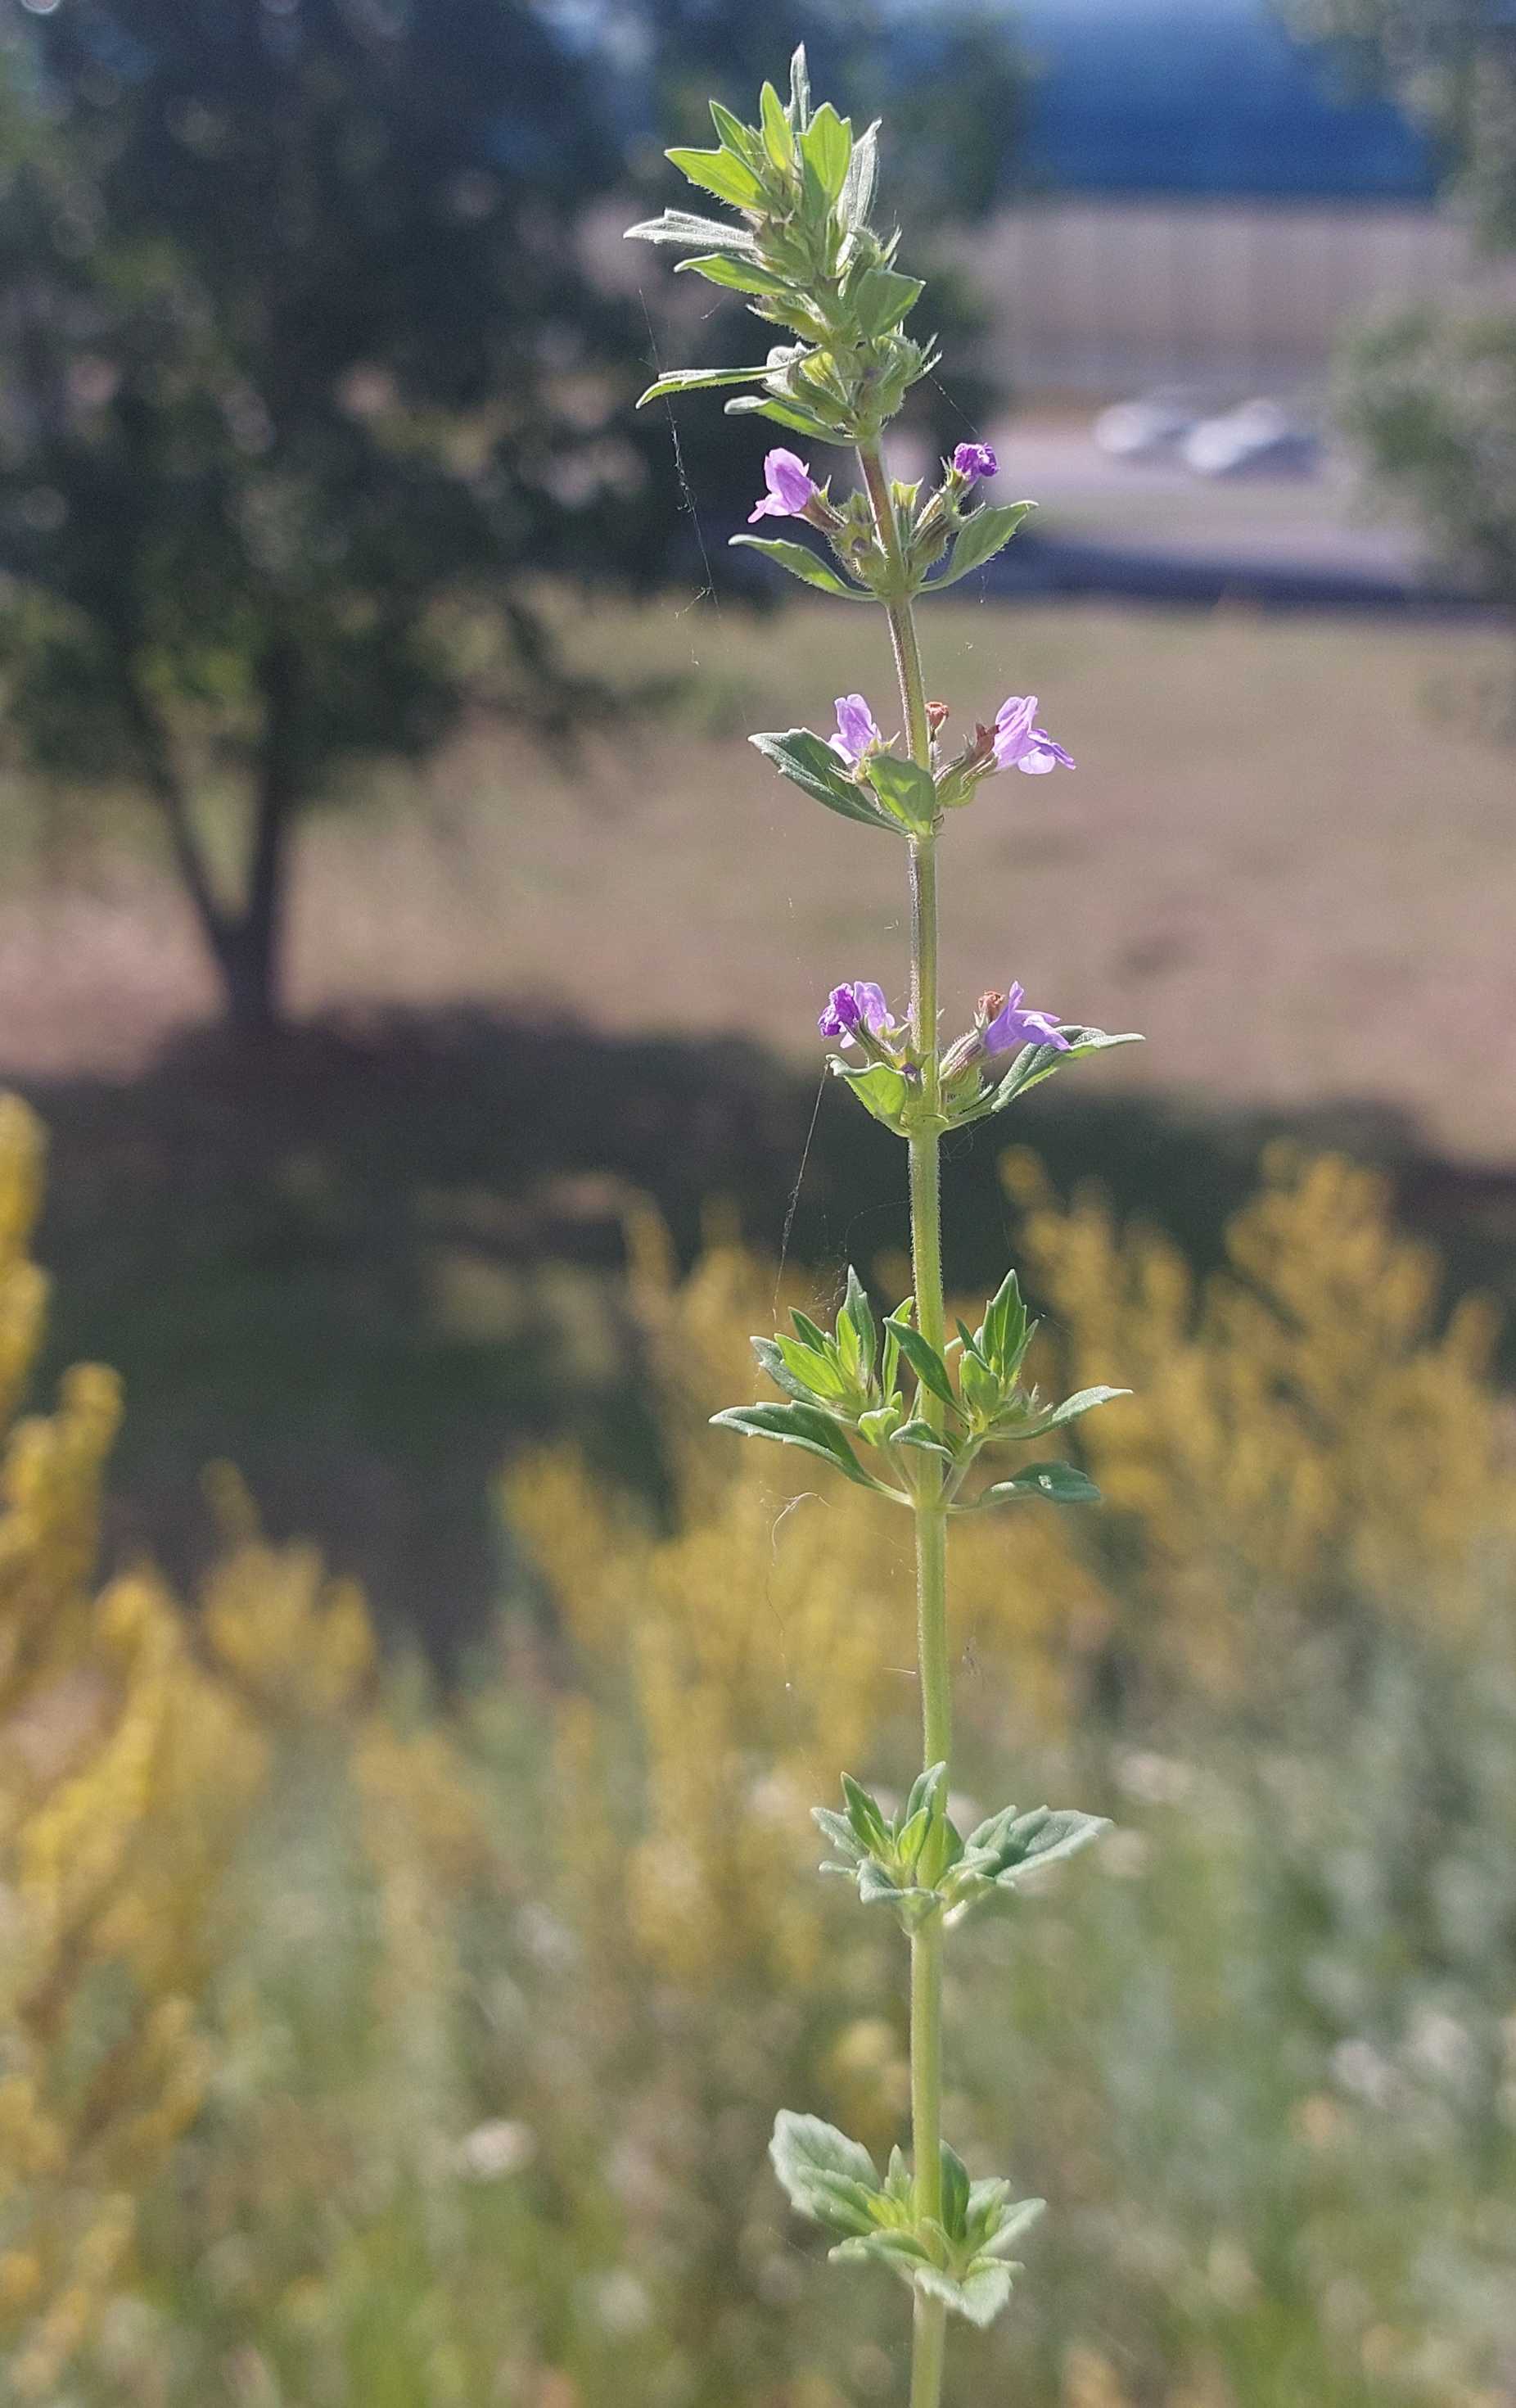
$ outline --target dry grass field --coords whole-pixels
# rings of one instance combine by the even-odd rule
[[[1467,1160],[1509,1158],[1516,1115],[1516,761],[1477,708],[1511,666],[1498,636],[1460,628],[941,602],[927,613],[931,684],[963,724],[1012,691],[1039,691],[1046,721],[1080,759],[1078,776],[999,780],[954,831],[945,886],[951,1011],[963,1013],[978,989],[1020,976],[1038,1005],[1150,1035],[1149,1048],[1085,1077],[1244,1109],[1385,1107],[1410,1115],[1433,1148]],[[608,677],[691,676],[687,700],[611,744],[602,733],[556,761],[482,726],[433,768],[422,797],[316,819],[303,837],[292,941],[290,990],[299,1014],[465,1003],[617,1033],[746,1032],[803,1061],[818,1001],[833,979],[864,974],[902,982],[901,855],[891,842],[829,819],[775,779],[741,741],[745,731],[804,721],[829,728],[832,695],[861,686],[888,719],[889,669],[872,615],[802,603],[777,616],[678,600],[579,613],[571,640]],[[130,1070],[211,1005],[193,935],[140,829],[118,810],[105,837],[12,840],[0,926],[0,1071],[44,1076]]]

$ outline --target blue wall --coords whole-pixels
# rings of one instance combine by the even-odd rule
[[[1328,57],[1290,41],[1264,0],[1018,0],[1008,9],[1034,74],[1029,147],[1023,164],[1034,185],[1053,190],[1176,194],[1417,200],[1429,196],[1434,181],[1429,147],[1388,103],[1347,98],[1344,79]]]

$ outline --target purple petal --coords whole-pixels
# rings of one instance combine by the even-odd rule
[[[863,695],[855,694],[836,698],[837,733],[831,740],[834,750],[851,766],[855,766],[870,746],[880,741],[880,731]]]
[[[1073,758],[1043,729],[1035,725],[1038,697],[1032,695],[1008,698],[997,714],[994,755],[998,769],[1015,767],[1029,775],[1046,775],[1057,767],[1074,767]]]
[[[768,452],[765,463],[765,477],[774,514],[798,515],[806,509],[818,492],[808,466],[797,455],[782,447]]]
[[[842,1039],[845,1043],[851,1041],[851,1032],[860,1025],[863,1014],[851,984],[833,989],[819,1022],[820,1032],[824,1036]]]
[[[1023,1003],[1024,989],[1018,982],[1011,986],[1001,1010],[987,1025],[982,1036],[986,1051],[991,1055],[1019,1048],[1029,1043],[1064,1051],[1071,1048],[1051,1014],[1024,1009]]]
[[[1032,750],[1016,761],[1014,766],[1024,774],[1044,776],[1059,766],[1073,769],[1077,765],[1065,749],[1055,743],[1042,731],[1034,731]]]
[[[837,1039],[845,1048],[853,1042],[854,1033],[862,1026],[872,1035],[887,1039],[896,1032],[882,988],[872,981],[854,981],[833,989],[818,1023],[822,1035]]]
[[[994,450],[989,444],[974,442],[958,444],[953,454],[952,466],[958,476],[971,482],[994,477],[998,472],[998,461]]]

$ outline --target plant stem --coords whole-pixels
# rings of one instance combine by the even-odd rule
[[[916,1484],[915,1518],[919,1671],[924,1767],[949,1762],[951,1741],[951,1695],[946,1617],[946,1510],[941,1462],[928,1454]],[[936,2218],[941,2212],[941,2042],[943,1930],[935,1916],[911,1937],[910,2007],[912,2152],[918,2214]],[[859,458],[881,546],[891,565],[895,595],[886,606],[911,757],[930,767],[930,734],[922,662],[890,487],[878,449],[860,447]],[[936,1111],[939,1087],[937,840],[935,834],[910,839],[911,1026],[928,1107]],[[946,1337],[942,1267],[938,1133],[935,1129],[908,1140],[911,1245],[917,1327],[939,1354]],[[910,2408],[940,2408],[945,2345],[945,2306],[917,2294],[914,2302]],[[942,1401],[922,1390],[917,1410],[935,1428],[943,1426]]]

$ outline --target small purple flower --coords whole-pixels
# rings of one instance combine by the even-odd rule
[[[1045,775],[1056,767],[1074,767],[1073,758],[1042,729],[1035,725],[1037,703],[1036,695],[1023,697],[1008,697],[997,714],[993,753],[997,769],[1015,767],[1024,774]]]
[[[855,1032],[861,1027],[873,1037],[885,1038],[898,1033],[880,986],[872,982],[857,981],[834,988],[818,1024],[821,1034],[839,1040],[844,1049],[854,1042]]]
[[[749,525],[766,516],[801,516],[818,496],[820,490],[809,474],[808,466],[788,449],[777,448],[768,452],[763,465],[767,492],[749,515]]]
[[[837,734],[829,740],[833,749],[849,767],[855,767],[865,752],[882,742],[881,732],[865,697],[858,693],[836,698]]]
[[[994,477],[998,472],[998,461],[993,447],[986,443],[967,442],[957,445],[952,457],[952,468],[957,476],[970,484]]]
[[[989,1020],[983,1030],[983,1048],[992,1055],[1032,1044],[1062,1051],[1070,1050],[1070,1044],[1051,1014],[1023,1008],[1024,990],[1020,982],[1014,982],[993,1018]]]

